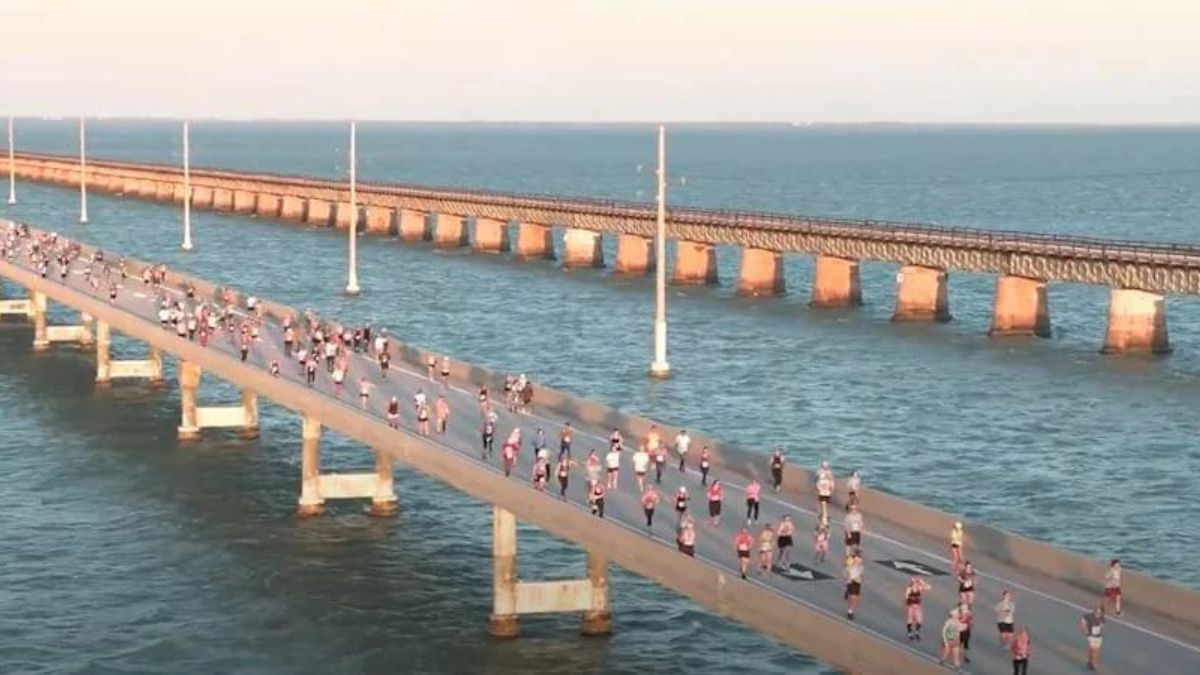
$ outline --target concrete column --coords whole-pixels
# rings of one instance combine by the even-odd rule
[[[172,190],[172,201],[178,204],[182,204],[185,196],[185,186],[181,183],[174,183]]]
[[[428,225],[427,214],[423,212],[406,209],[402,209],[399,213],[399,232],[401,240],[410,241],[425,241],[430,239],[430,233]]]
[[[1040,337],[1050,337],[1051,331],[1045,281],[1011,276],[1000,276],[996,282],[993,309],[993,316],[989,336],[1033,335]]]
[[[315,418],[305,415],[302,419],[301,492],[298,502],[298,514],[302,516],[319,515],[323,509],[323,500],[320,495],[320,451],[321,423]]]
[[[147,199],[156,199],[158,192],[158,185],[156,181],[149,179],[143,179],[138,181],[138,196]]]
[[[196,392],[198,388],[201,376],[201,367],[191,362],[180,360],[178,364],[178,374],[181,397],[181,423],[177,430],[179,439],[184,440],[196,439],[200,437],[200,430],[197,417],[197,405]]]
[[[584,611],[581,631],[584,636],[604,636],[612,634],[611,617],[608,599],[607,570],[607,560],[602,554],[589,550],[586,557],[587,561],[588,581],[591,587],[591,603],[590,608]]]
[[[516,612],[517,604],[516,523],[514,514],[498,506],[493,506],[493,610],[489,618],[489,634],[494,637],[511,638],[519,636],[519,620]]]
[[[618,234],[617,241],[616,259],[612,270],[617,274],[632,275],[641,275],[648,274],[654,267],[655,262],[654,239],[635,235]]]
[[[213,194],[212,189],[206,186],[192,186],[192,205],[194,208],[203,209],[211,208],[213,204]]]
[[[47,302],[47,297],[42,292],[30,291],[32,317],[34,324],[34,330],[33,349],[36,351],[42,351],[50,348],[50,342],[47,333],[47,320],[46,316]]]
[[[434,244],[440,248],[457,248],[468,244],[468,231],[461,216],[450,214],[433,214]]]
[[[751,248],[742,248],[737,291],[739,295],[750,296],[767,296],[784,294],[785,289],[782,254],[775,251]]]
[[[365,210],[365,231],[369,234],[386,236],[393,234],[393,222],[394,210],[390,208],[377,206],[368,206]]]
[[[80,347],[90,347],[94,342],[94,329],[95,319],[89,314],[84,312],[80,312],[80,325],[81,329],[79,333],[78,343]]]
[[[323,227],[327,227],[331,224],[332,214],[332,206],[330,202],[324,200],[309,198],[307,204],[307,209],[306,222],[315,225]]]
[[[233,210],[234,203],[233,198],[233,191],[225,188],[214,188],[212,206],[214,210],[229,212]]]
[[[1103,352],[1113,354],[1163,354],[1170,351],[1164,298],[1159,294],[1133,289],[1111,289],[1107,328]]]
[[[946,322],[951,319],[948,304],[948,276],[946,271],[938,269],[912,265],[906,265],[901,268],[897,275],[897,289],[895,310],[892,321],[927,321]]]
[[[707,244],[680,240],[676,242],[675,253],[675,260],[672,272],[672,283],[680,285],[714,285],[718,283],[718,277],[716,251],[713,246]]]
[[[174,194],[174,190],[175,184],[168,182],[156,182],[156,190],[154,198],[158,201],[172,201]]]
[[[245,190],[235,190],[233,194],[233,210],[238,213],[247,214],[255,213],[257,206],[257,193]]]
[[[284,195],[281,200],[280,215],[282,219],[293,221],[304,221],[306,217],[306,201],[301,197],[289,195]]]
[[[567,228],[564,233],[563,268],[604,267],[602,243],[602,237],[600,232],[583,229]]]
[[[256,200],[257,201],[255,211],[256,215],[261,218],[277,218],[280,213],[280,196],[274,194],[264,193],[258,193]]]
[[[241,389],[241,403],[244,423],[242,431],[242,438],[257,438],[259,434],[258,421],[258,412],[257,397],[256,393],[248,389]]]
[[[337,230],[348,230],[353,219],[358,219],[354,222],[361,224],[362,219],[360,208],[356,205],[355,211],[359,213],[352,213],[351,205],[347,200],[346,202],[338,201],[336,205],[334,224]]]
[[[96,356],[96,383],[102,385],[111,384],[110,363],[110,351],[111,337],[109,323],[102,321],[97,321],[95,330]]]
[[[859,261],[829,256],[818,255],[815,260],[812,294],[810,305],[814,307],[825,307],[832,308],[862,305],[862,300],[859,267]]]
[[[555,256],[551,228],[541,224],[520,222],[517,227],[517,238],[515,255],[518,260],[544,259],[553,260]]]
[[[394,493],[393,464],[391,456],[385,451],[375,450],[376,486],[376,494],[372,496],[371,504],[369,513],[374,516],[393,516],[397,511],[396,498]]]
[[[148,356],[147,360],[148,368],[147,381],[153,384],[160,384],[163,379],[163,368],[161,352],[157,348],[150,346],[148,352]]]
[[[507,252],[511,250],[510,240],[507,222],[489,218],[478,217],[474,218],[474,234],[472,246],[475,251],[494,253]]]

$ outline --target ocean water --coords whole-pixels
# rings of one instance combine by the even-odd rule
[[[1104,288],[1063,284],[1050,287],[1052,339],[988,340],[992,278],[952,273],[950,325],[891,325],[893,266],[863,265],[864,308],[824,312],[807,308],[811,260],[788,255],[786,297],[753,301],[733,297],[737,251],[719,250],[723,287],[669,289],[672,379],[649,381],[651,280],[610,278],[606,270],[564,271],[555,266],[366,237],[360,243],[361,298],[343,298],[345,237],[329,231],[203,212],[194,214],[196,252],[178,251],[180,213],[164,205],[90,195],[90,225],[78,226],[75,190],[19,183],[19,203],[0,213],[331,315],[390,326],[403,340],[534,377],[574,392],[760,449],[781,443],[795,462],[861,469],[867,483],[1097,557],[1120,556],[1130,567],[1200,588],[1200,564],[1194,559],[1200,455],[1194,440],[1200,392],[1200,304],[1187,296],[1168,299],[1173,355],[1158,360],[1100,356],[1107,296]],[[309,522],[291,517],[298,481],[299,420],[265,404],[257,442],[214,435],[191,445],[176,442],[177,395],[172,387],[93,390],[91,357],[68,350],[32,355],[28,326],[3,324],[0,369],[0,488],[8,497],[0,586],[17,612],[0,612],[0,662],[15,672],[377,672],[398,670],[474,672],[821,671],[821,664],[721,619],[662,589],[622,572],[612,575],[617,634],[607,641],[579,639],[574,616],[525,620],[523,640],[497,644],[484,635],[490,591],[489,510],[416,474],[397,472],[400,518],[375,522],[347,504]],[[671,203],[1192,243],[1200,242],[1200,128],[672,127],[668,140]],[[359,124],[360,178],[641,200],[653,196],[653,128],[636,126]],[[193,122],[193,165],[336,176],[345,174],[346,128],[338,123]],[[100,120],[89,125],[90,157],[179,162],[178,123]],[[522,578],[568,576],[582,571],[582,555],[570,546],[526,527],[519,542]],[[74,122],[19,120],[18,149],[74,153]],[[324,446],[327,466],[346,468],[367,462],[364,450],[335,437]],[[206,382],[204,397],[234,396],[231,388]]]

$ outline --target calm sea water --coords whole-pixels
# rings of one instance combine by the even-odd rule
[[[77,225],[77,194],[67,189],[21,183],[18,204],[0,213],[336,316],[388,325],[406,340],[496,367],[524,371],[562,388],[751,446],[783,443],[795,462],[825,459],[895,493],[1097,556],[1119,555],[1132,567],[1200,588],[1193,543],[1200,534],[1200,453],[1194,440],[1200,393],[1200,303],[1189,297],[1168,300],[1174,354],[1158,361],[1099,356],[1107,296],[1103,288],[1055,284],[1049,291],[1055,336],[1048,340],[989,341],[991,278],[957,273],[951,280],[951,325],[891,325],[893,266],[864,265],[865,308],[842,313],[807,309],[810,260],[787,257],[788,296],[768,301],[737,300],[729,287],[670,290],[672,380],[649,382],[651,282],[609,279],[606,274],[368,238],[360,244],[362,298],[342,297],[344,238],[327,231],[206,213],[195,214],[196,252],[178,252],[180,213],[161,205],[91,195],[91,225]],[[490,595],[489,510],[418,475],[397,473],[402,515],[394,521],[370,521],[354,506],[334,506],[324,518],[299,522],[291,516],[298,482],[299,421],[266,404],[258,441],[215,436],[196,444],[177,444],[178,397],[173,388],[93,390],[91,357],[68,350],[33,356],[28,326],[0,325],[0,490],[7,496],[0,564],[0,664],[15,672],[379,672],[387,670],[480,672],[819,671],[821,666],[633,576],[613,574],[617,635],[605,642],[579,639],[573,616],[526,620],[522,641],[493,644],[484,633]],[[670,131],[671,203],[916,221],[1163,241],[1200,242],[1200,129],[1074,129],[687,127]],[[416,125],[359,124],[360,176],[369,179],[645,199],[652,195],[653,133],[640,127]],[[346,136],[341,124],[193,123],[194,164],[337,176],[345,171]],[[89,126],[91,156],[178,162],[177,124],[101,120]],[[520,535],[522,577],[568,576],[582,571],[582,556],[568,545],[526,528]],[[18,121],[19,149],[74,153],[73,122]],[[346,469],[369,461],[363,449],[334,437],[324,446],[327,466]],[[720,250],[725,282],[736,275],[736,251]],[[215,400],[235,393],[216,381],[202,393]]]

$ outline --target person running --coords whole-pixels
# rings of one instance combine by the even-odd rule
[[[637,485],[639,491],[644,491],[645,487],[644,479],[649,468],[650,456],[644,446],[640,446],[633,455],[632,459]]]
[[[858,549],[862,546],[863,518],[856,505],[855,506],[850,508],[843,521],[844,537],[844,544],[847,549]]]
[[[654,454],[662,443],[661,434],[656,424],[651,424],[646,437],[645,446],[649,454]]]
[[[699,465],[701,473],[701,485],[708,486],[708,477],[711,466],[710,456],[708,447],[707,445],[702,448]]]
[[[790,567],[790,560],[791,550],[794,545],[794,540],[795,526],[791,519],[790,515],[784,515],[777,529],[777,540],[776,544],[778,551],[778,556],[777,563],[779,568],[786,570]]]
[[[590,492],[592,485],[600,481],[601,467],[601,462],[594,448],[590,448],[585,463],[586,479],[587,487]]]
[[[501,455],[502,465],[505,477],[509,476],[514,465],[519,447],[520,437],[520,430],[515,428],[502,446]]]
[[[830,534],[830,527],[827,519],[823,518],[819,518],[816,525],[814,533],[813,542],[814,551],[813,556],[814,560],[824,562],[828,554]]]
[[[1086,637],[1086,666],[1088,670],[1095,670],[1099,660],[1099,654],[1102,643],[1105,621],[1104,606],[1102,602],[1094,607],[1092,611],[1083,615],[1079,622],[1080,627]]]
[[[963,558],[963,550],[964,536],[963,525],[961,521],[955,521],[950,531],[949,540],[953,574],[958,575]]]
[[[1016,607],[1011,592],[1005,589],[1002,593],[1000,602],[995,605],[995,610],[997,618],[997,625],[1000,642],[1007,647],[1012,639],[1014,630],[1015,612]]]
[[[420,434],[424,436],[429,436],[429,424],[428,424],[430,413],[428,405],[423,403],[418,406],[416,413],[417,423],[417,429]]]
[[[691,439],[686,429],[681,429],[674,439],[674,444],[675,450],[679,458],[679,468],[680,472],[686,472],[686,459],[690,449]]]
[[[427,369],[427,376],[430,381],[435,381],[436,357],[433,353],[427,355],[426,363]]]
[[[843,574],[845,585],[844,598],[847,604],[847,620],[855,621],[855,613],[858,605],[864,578],[864,568],[862,558],[855,552],[851,552],[846,556]]]
[[[749,531],[746,527],[742,527],[734,537],[734,546],[738,560],[740,574],[742,579],[747,579],[750,553],[754,542],[753,538]]]
[[[435,402],[435,416],[437,433],[440,435],[446,435],[448,427],[448,421],[450,414],[450,407],[444,395],[439,395]]]
[[[570,469],[574,462],[570,459],[569,455],[560,455],[557,461],[556,470],[556,475],[560,489],[560,498],[565,500],[570,478]]]
[[[971,632],[974,615],[970,605],[964,603],[959,605],[958,610],[958,617],[961,625],[960,634],[960,638],[961,656],[964,663],[970,663],[971,660],[969,655]]]
[[[544,429],[542,427],[538,427],[535,432],[533,447],[535,451],[540,451],[546,447],[546,437]]]
[[[306,382],[309,387],[313,387],[315,384],[317,371],[318,367],[316,359],[310,356],[305,363]]]
[[[272,360],[270,364],[270,374],[274,377],[278,378],[280,375],[280,366],[278,360]]]
[[[544,491],[548,480],[548,476],[550,469],[548,461],[545,457],[540,456],[535,460],[532,472],[532,483],[534,488],[539,491]]]
[[[687,518],[687,511],[690,498],[686,486],[680,486],[674,497],[674,508],[677,514],[677,519],[680,524]]]
[[[607,483],[607,487],[611,489],[617,489],[619,481],[620,457],[620,452],[615,445],[606,454],[605,460]]]
[[[828,518],[828,506],[834,490],[834,481],[830,473],[824,472],[819,472],[816,484],[819,512],[821,518]]]
[[[723,487],[719,480],[715,480],[708,487],[706,493],[708,505],[708,510],[711,525],[715,526],[719,525],[720,517],[722,509],[723,497]]]
[[[340,398],[344,391],[344,382],[346,371],[340,368],[335,368],[331,373],[331,379],[334,385],[335,396]]]
[[[560,442],[559,455],[560,457],[564,455],[569,456],[570,454],[573,432],[572,426],[569,422],[565,422],[560,430],[559,435]]]
[[[367,408],[370,396],[370,390],[373,386],[365,376],[360,378],[359,385],[359,392],[360,406],[363,408]]]
[[[490,458],[494,451],[494,443],[496,423],[496,418],[494,414],[487,414],[484,419],[481,430],[481,457],[484,459]]]
[[[392,396],[389,400],[387,407],[387,422],[389,426],[394,429],[398,428],[399,424],[399,402],[397,396]]]
[[[642,493],[641,500],[643,510],[646,520],[646,526],[648,530],[652,528],[653,518],[655,510],[660,498],[653,485],[648,485]]]
[[[773,561],[775,541],[775,533],[772,525],[767,523],[759,536],[759,567],[758,572],[760,577],[773,569]]]
[[[1107,608],[1111,607],[1117,616],[1121,615],[1121,565],[1119,559],[1114,558],[1110,562],[1109,566],[1105,573],[1104,584],[1104,602]]]
[[[681,520],[678,530],[677,539],[677,544],[679,551],[693,558],[695,554],[696,533],[694,521],[690,515],[685,514]]]
[[[846,483],[847,493],[847,509],[851,505],[859,506],[859,502],[861,487],[861,477],[858,470],[853,470],[849,476]]]
[[[449,388],[450,370],[450,362],[448,356],[444,355],[443,354],[441,362],[441,374],[443,387]]]
[[[966,561],[958,575],[959,589],[959,600],[960,604],[972,605],[974,601],[974,592],[976,573],[971,563]]]
[[[413,396],[413,407],[415,412],[426,405],[427,399],[426,395],[422,389],[419,387]]]
[[[613,429],[609,436],[610,449],[614,449],[621,450],[623,445],[623,440],[621,432],[616,428]]]
[[[1013,675],[1027,675],[1029,660],[1031,653],[1032,644],[1030,636],[1026,627],[1022,626],[1015,634],[1009,646],[1009,651],[1012,659],[1013,669]]]
[[[961,668],[960,641],[961,625],[954,609],[952,609],[943,625],[941,630],[942,644],[938,665],[945,665],[948,659],[955,669]]]
[[[761,484],[753,477],[745,489],[746,513],[746,520],[752,522],[757,522],[759,518],[760,508],[760,500]]]
[[[386,351],[378,352],[377,358],[380,370],[381,378],[385,380],[388,378],[388,374],[390,367],[391,358],[390,353]]]
[[[603,483],[596,481],[592,487],[588,499],[592,514],[596,515],[600,518],[604,518],[604,512],[606,488]]]
[[[924,593],[931,590],[931,586],[920,577],[911,576],[905,589],[906,627],[907,638],[910,642],[920,641],[920,633],[923,622],[922,601]]]
[[[781,448],[776,448],[772,454],[770,460],[770,469],[772,477],[773,491],[779,492],[781,488],[783,480],[783,473],[785,461]]]
[[[665,445],[660,443],[653,456],[653,458],[656,474],[655,483],[661,485],[663,473],[666,465],[667,457],[667,451]]]

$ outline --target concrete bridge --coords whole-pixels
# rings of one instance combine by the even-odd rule
[[[476,390],[482,385],[499,392],[503,375],[466,363],[452,362],[449,387],[432,382],[422,374],[427,352],[398,344],[391,378],[383,380],[370,357],[354,354],[348,381],[367,376],[375,388],[368,405],[359,405],[354,391],[339,396],[322,369],[315,387],[306,387],[294,364],[282,352],[281,317],[299,312],[268,301],[260,341],[242,362],[233,339],[221,333],[204,346],[161,328],[156,317],[156,292],[137,279],[144,263],[127,259],[130,276],[113,300],[86,282],[85,262],[76,262],[63,281],[55,273],[43,278],[30,264],[24,243],[16,256],[0,261],[1,291],[24,286],[27,296],[5,300],[0,311],[33,323],[33,349],[47,351],[62,343],[96,349],[96,384],[110,385],[114,379],[163,380],[163,354],[175,358],[181,401],[180,438],[193,438],[225,428],[247,435],[257,434],[258,399],[262,396],[299,415],[301,468],[297,501],[299,513],[314,516],[329,499],[363,499],[378,516],[397,512],[392,476],[394,463],[421,471],[489,505],[493,511],[493,612],[487,622],[492,635],[514,638],[519,632],[519,615],[549,612],[582,612],[585,635],[611,632],[613,602],[607,591],[607,563],[612,562],[685,595],[700,604],[845,670],[870,673],[937,673],[937,629],[957,595],[944,554],[946,533],[956,518],[867,488],[862,492],[867,568],[863,601],[855,622],[843,618],[839,562],[812,562],[803,543],[814,522],[813,476],[799,467],[788,467],[782,490],[763,498],[763,523],[793,517],[801,545],[793,568],[743,581],[738,575],[731,539],[740,522],[745,487],[753,478],[770,485],[767,458],[693,433],[693,447],[711,446],[714,474],[726,484],[727,517],[721,526],[698,524],[697,557],[688,557],[674,549],[674,514],[664,505],[653,528],[644,527],[639,498],[626,464],[621,489],[609,492],[607,518],[592,516],[585,507],[582,469],[576,469],[566,499],[532,488],[528,481],[532,453],[524,447],[514,478],[504,477],[495,460],[480,458]],[[1015,592],[1018,622],[1032,630],[1036,669],[1062,673],[1081,666],[1083,644],[1076,628],[1080,615],[1098,599],[1105,564],[968,520],[966,554],[979,568],[976,645],[971,651],[974,672],[1007,673],[1007,655],[996,642],[989,611],[1004,588]],[[1195,672],[1200,669],[1200,594],[1128,570],[1125,575],[1126,614],[1109,618],[1102,661],[1111,672]],[[519,426],[528,440],[538,425],[552,431],[565,421],[574,425],[576,460],[590,447],[604,449],[611,428],[638,443],[655,423],[540,385],[529,414],[499,412],[498,437]],[[586,576],[578,580],[527,581],[516,578],[516,518],[529,522],[588,551]],[[383,410],[391,394],[407,404],[418,387],[445,396],[453,411],[448,434],[427,436],[414,432],[411,411],[397,430],[388,426]],[[326,426],[366,445],[366,471],[331,475],[320,470],[320,434]],[[913,644],[904,639],[902,588],[912,574],[927,576],[934,588],[926,597],[926,641]],[[203,371],[237,385],[243,393],[231,406],[202,406],[199,402]],[[199,298],[215,298],[218,290],[206,281],[172,269],[163,292],[181,298],[190,284]],[[147,345],[146,359],[114,362],[108,353],[113,330]],[[682,484],[702,495],[695,471],[679,472],[672,460],[660,490],[667,496]],[[78,324],[53,325],[50,301],[79,314]],[[272,377],[266,366],[276,358],[283,366],[281,377]],[[678,427],[659,423],[664,438],[672,438]],[[844,505],[846,494],[839,490],[833,503]],[[84,245],[84,259],[95,249]]]
[[[678,284],[716,284],[716,245],[741,247],[737,289],[744,295],[772,295],[784,292],[783,253],[815,254],[812,304],[823,308],[861,305],[860,260],[900,263],[896,284],[895,321],[949,321],[948,272],[957,270],[997,274],[990,335],[1051,335],[1046,282],[1057,281],[1105,285],[1111,288],[1104,351],[1162,353],[1170,350],[1163,294],[1200,294],[1200,247],[868,221],[838,220],[779,214],[673,208],[668,211],[667,235],[676,241],[671,279]],[[354,217],[368,234],[395,235],[408,240],[431,240],[440,247],[470,246],[481,251],[511,251],[519,258],[554,258],[553,226],[565,227],[562,262],[565,267],[603,266],[602,232],[617,236],[615,272],[641,275],[653,268],[654,207],[643,203],[379,183],[359,184],[357,213],[352,216],[347,184],[310,177],[244,173],[212,169],[191,171],[191,206],[346,229]],[[182,171],[174,166],[90,160],[84,178],[90,189],[143,199],[183,202]],[[13,171],[23,179],[73,185],[81,183],[80,165],[74,157],[22,153],[15,155]]]

